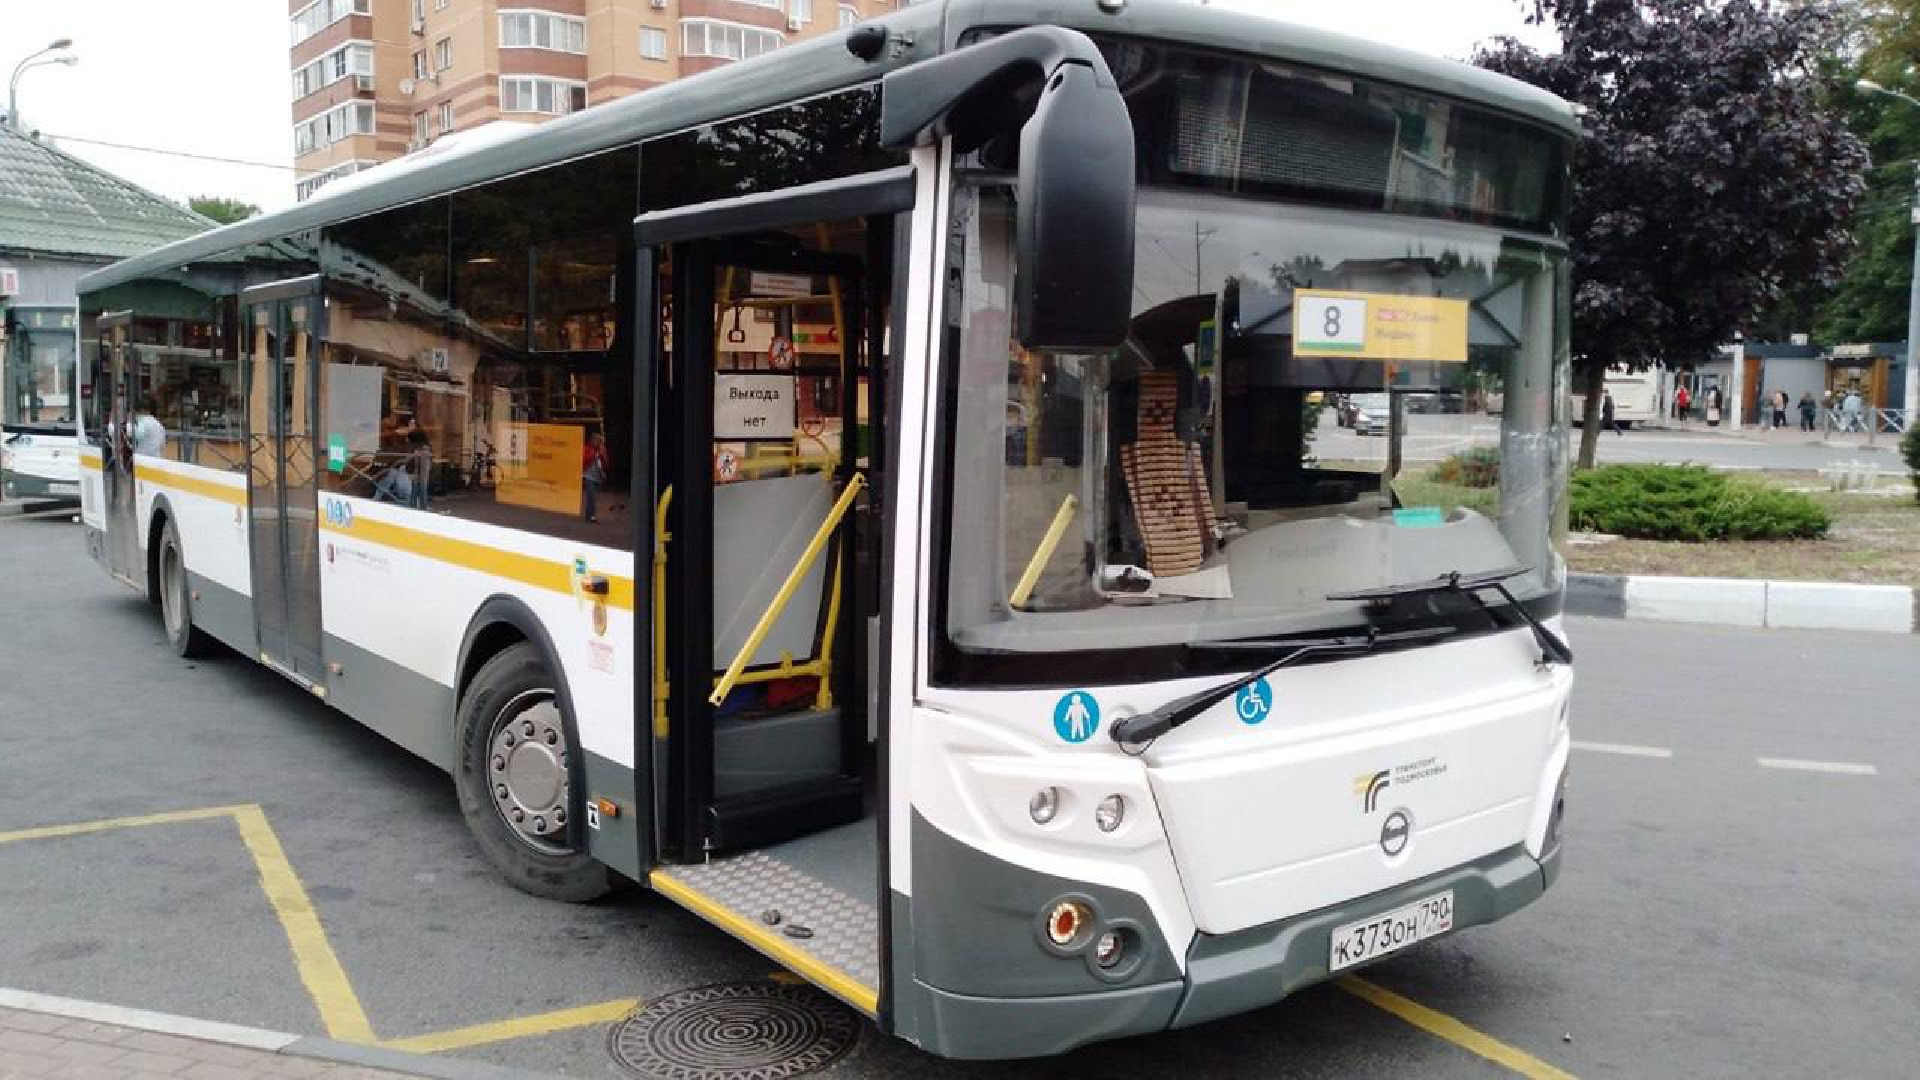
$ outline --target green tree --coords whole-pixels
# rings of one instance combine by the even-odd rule
[[[222,225],[230,224],[258,215],[261,211],[260,206],[235,199],[213,196],[194,196],[187,201],[190,209]]]
[[[1835,281],[1852,242],[1847,228],[1863,190],[1867,151],[1822,99],[1818,65],[1841,30],[1824,6],[1778,6],[1745,0],[1533,0],[1533,18],[1556,27],[1562,51],[1545,56],[1507,37],[1484,47],[1476,62],[1551,91],[1586,108],[1584,137],[1574,157],[1570,237],[1573,253],[1572,342],[1587,405],[1579,463],[1592,465],[1605,369],[1618,362],[1640,370],[1661,359],[1671,364],[1699,363],[1798,283]]]

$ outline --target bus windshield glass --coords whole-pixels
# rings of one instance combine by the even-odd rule
[[[71,433],[75,422],[73,389],[75,344],[71,310],[53,312],[27,312],[15,321],[13,340],[7,342],[6,393],[0,404],[0,424],[11,430],[43,430],[50,433]]]
[[[1014,192],[997,176],[965,173],[955,190],[965,263],[951,428],[944,637],[963,656],[1092,654],[1363,627],[1370,619],[1362,604],[1328,595],[1520,565],[1531,569],[1508,584],[1523,603],[1561,588],[1556,542],[1565,525],[1568,262],[1557,240],[1441,214],[1367,212],[1149,183],[1138,194],[1133,318],[1127,342],[1112,353],[1028,353],[1009,322],[1014,282]],[[1525,176],[1537,163],[1518,162],[1505,173]],[[1139,678],[1166,673],[1134,666]]]

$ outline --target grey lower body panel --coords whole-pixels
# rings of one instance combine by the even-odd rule
[[[455,690],[401,665],[331,635],[323,635],[324,660],[339,667],[329,671],[326,684],[329,703],[396,744],[450,773],[455,762],[454,730]]]
[[[588,853],[601,863],[634,881],[645,881],[645,866],[650,860],[650,851],[643,851],[644,833],[649,821],[650,807],[641,801],[637,787],[635,770],[589,751],[583,751],[582,765],[586,801],[608,799],[622,809],[616,817],[592,811],[587,832]]]
[[[1225,935],[1198,935],[1188,952],[1187,993],[1170,1026],[1184,1027],[1269,1005],[1294,992],[1329,978],[1330,938],[1335,927],[1381,914],[1443,889],[1453,890],[1455,930],[1496,921],[1538,899],[1548,886],[1543,866],[1518,845],[1470,863],[1359,899],[1295,917]]]
[[[229,647],[252,658],[257,651],[256,632],[251,598],[189,570],[188,575],[191,614],[194,625]]]
[[[892,967],[890,1030],[934,1054],[962,1059],[1002,1059],[1050,1056],[1093,1042],[1184,1027],[1273,1004],[1292,993],[1329,978],[1329,939],[1335,927],[1381,914],[1442,889],[1454,891],[1454,929],[1494,922],[1538,899],[1558,875],[1559,847],[1537,861],[1519,845],[1434,875],[1342,904],[1226,935],[1199,935],[1188,945],[1184,976],[1169,956],[1145,957],[1135,979],[1108,986],[1089,985],[1080,964],[1048,955],[1011,916],[1061,887],[1060,880],[1002,862],[942,834],[915,815],[915,885],[932,886],[923,896],[891,895]],[[1088,896],[1099,912],[1144,904],[1138,897],[1103,888]],[[1049,993],[1040,986],[1055,980],[1063,987],[1078,981],[1083,990]],[[940,954],[958,944],[974,958],[969,962]],[[949,866],[945,877],[922,862],[928,863]],[[1149,949],[1169,948],[1154,934]],[[965,992],[937,982],[968,983]],[[987,898],[1007,898],[1006,912]]]

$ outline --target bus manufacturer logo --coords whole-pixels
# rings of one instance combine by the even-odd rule
[[[1406,809],[1400,808],[1391,812],[1384,821],[1380,835],[1380,845],[1384,853],[1390,858],[1400,855],[1406,848],[1410,840],[1411,828],[1411,816]]]
[[[1354,791],[1363,796],[1363,814],[1370,814],[1376,810],[1380,792],[1391,785],[1390,770],[1383,770],[1370,774],[1363,774],[1354,780]]]
[[[343,530],[352,528],[353,514],[350,504],[340,499],[326,499],[325,503],[324,516],[328,525]]]

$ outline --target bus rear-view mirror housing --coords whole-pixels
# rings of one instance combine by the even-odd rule
[[[1133,131],[1125,103],[1098,48],[1084,34],[1056,27],[1032,27],[997,37],[887,75],[883,82],[882,142],[890,146],[909,146],[951,135],[963,151],[1010,130],[1022,115],[1017,186],[1015,324],[1020,345],[1038,351],[1091,351],[1115,348],[1127,338],[1133,289],[1135,176]]]

